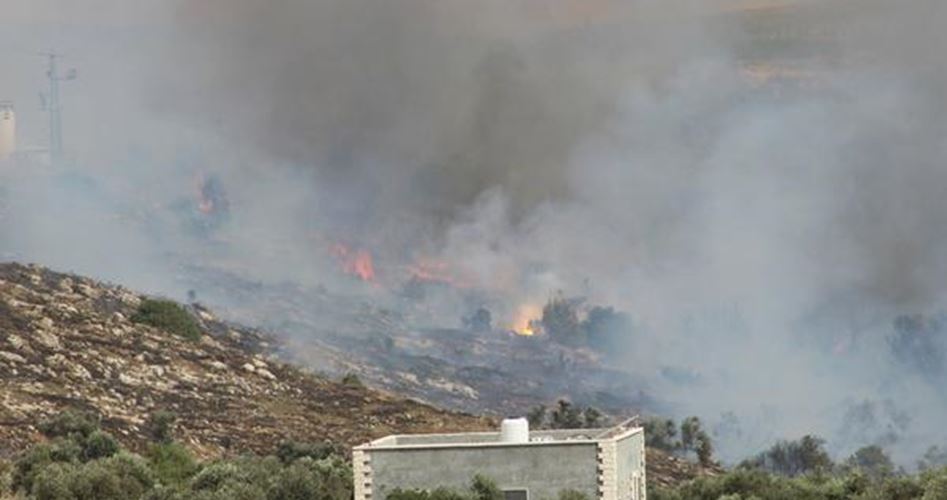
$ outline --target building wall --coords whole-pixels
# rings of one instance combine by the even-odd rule
[[[645,451],[643,430],[615,442],[615,447],[618,500],[646,500]]]
[[[365,450],[371,472],[371,500],[383,500],[393,488],[431,489],[441,487],[456,489],[468,488],[474,474],[481,474],[495,481],[501,489],[529,489],[529,500],[555,500],[561,490],[570,489],[582,492],[592,499],[599,498],[598,479],[598,446],[594,443],[558,443],[545,445],[501,446],[376,450]],[[366,497],[356,495],[356,500],[362,500]]]

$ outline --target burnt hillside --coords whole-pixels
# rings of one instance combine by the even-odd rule
[[[198,340],[188,340],[131,320],[145,297],[126,289],[31,266],[1,264],[0,273],[0,455],[10,455],[42,439],[35,426],[41,419],[68,407],[88,410],[102,417],[104,427],[134,449],[148,441],[147,420],[153,412],[164,410],[178,414],[175,437],[206,457],[245,451],[269,451],[282,440],[332,441],[349,445],[391,433],[481,429],[491,424],[485,419],[442,410],[352,384],[345,384],[315,376],[269,358],[270,341],[258,332],[222,322],[203,309],[190,309],[202,330]]]

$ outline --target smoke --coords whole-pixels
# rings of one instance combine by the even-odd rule
[[[511,315],[522,303],[541,304],[556,290],[621,309],[636,318],[636,343],[621,368],[645,377],[679,416],[698,414],[720,430],[723,456],[735,459],[779,439],[822,433],[842,454],[870,439],[885,443],[905,462],[929,443],[946,439],[937,419],[947,408],[936,387],[892,360],[885,339],[897,314],[942,311],[947,274],[945,214],[945,64],[938,54],[947,7],[930,0],[793,2],[790,6],[673,0],[596,1],[262,0],[198,0],[111,15],[109,23],[146,32],[125,49],[112,49],[132,74],[109,73],[108,89],[133,88],[136,96],[112,105],[111,116],[135,126],[116,135],[130,152],[122,156],[103,146],[96,157],[135,166],[98,177],[107,186],[123,178],[157,201],[173,199],[174,186],[189,183],[202,171],[215,172],[226,186],[232,212],[208,241],[175,224],[172,207],[163,204],[151,222],[150,244],[125,250],[151,262],[175,256],[234,264],[260,279],[292,279],[310,284],[329,281],[330,261],[318,258],[335,241],[372,251],[381,274],[424,257],[445,262],[470,285],[501,296]],[[35,239],[18,247],[72,268],[75,255],[50,256],[53,240]],[[96,234],[104,240],[129,230],[104,225]],[[467,312],[441,307],[446,324]],[[89,47],[102,47],[102,35],[85,33]],[[136,207],[138,195],[114,194]]]

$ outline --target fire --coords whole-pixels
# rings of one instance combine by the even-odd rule
[[[411,279],[420,282],[427,283],[442,284],[457,288],[471,288],[472,284],[467,280],[459,276],[449,263],[444,261],[426,258],[418,258],[413,265],[407,266],[407,271]]]
[[[540,332],[540,327],[539,323],[542,316],[542,311],[541,307],[531,304],[523,304],[517,308],[510,329],[512,331],[518,335],[525,336],[532,336]]]
[[[373,282],[375,279],[375,272],[373,260],[371,253],[363,249],[353,249],[346,245],[339,243],[331,246],[329,250],[330,254],[338,260],[344,273],[356,277],[365,282]]]

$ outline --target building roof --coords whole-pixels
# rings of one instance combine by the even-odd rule
[[[635,418],[610,428],[529,431],[529,442],[502,442],[500,432],[484,432],[437,434],[393,435],[378,439],[354,448],[359,451],[380,450],[447,448],[539,446],[585,444],[593,444],[608,440],[619,440],[643,431]]]

